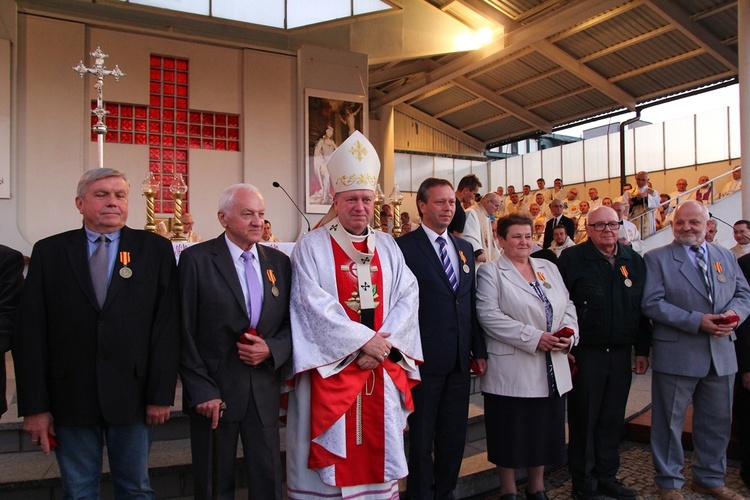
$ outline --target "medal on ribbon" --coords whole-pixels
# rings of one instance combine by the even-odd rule
[[[727,279],[726,277],[723,273],[723,268],[721,262],[717,261],[714,262],[714,267],[717,273],[718,273],[717,278],[719,282],[724,283],[728,280]]]
[[[633,283],[632,282],[629,278],[628,276],[629,274],[627,269],[624,265],[620,267],[620,270],[625,279],[623,284],[627,287],[632,287]]]
[[[464,251],[459,250],[459,256],[463,264],[462,267],[463,272],[468,274],[470,271],[470,269],[467,263],[467,260],[463,252]]]
[[[279,290],[276,285],[276,278],[274,273],[272,269],[267,269],[266,274],[268,278],[272,285],[271,292],[274,296],[274,297],[278,297],[279,295]]]
[[[119,251],[119,260],[123,265],[119,272],[119,274],[122,278],[127,279],[131,277],[133,273],[131,269],[127,267],[131,260],[130,256],[130,252],[124,251]]]
[[[542,285],[547,289],[551,289],[551,284],[546,281],[546,276],[540,271],[536,272],[538,278],[542,281]]]

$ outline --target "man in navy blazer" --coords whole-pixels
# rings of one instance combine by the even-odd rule
[[[563,201],[555,199],[551,202],[549,206],[552,213],[552,218],[546,223],[545,228],[543,244],[543,248],[548,248],[552,245],[554,228],[562,224],[566,229],[566,233],[571,239],[575,239],[575,232],[576,226],[573,220],[562,214],[563,210]]]
[[[23,428],[47,455],[52,447],[48,435],[56,436],[56,454],[65,498],[98,498],[105,439],[116,497],[153,498],[148,475],[148,454],[155,426],[168,420],[175,393],[180,351],[179,306],[175,260],[171,242],[153,233],[127,228],[129,184],[123,173],[103,167],[85,172],[78,184],[76,205],[83,217],[83,227],[41,240],[34,247],[20,305],[13,348],[16,373],[19,415],[24,417]],[[89,267],[101,256],[99,274]]]
[[[412,390],[415,410],[409,417],[409,475],[407,481],[407,496],[412,499],[453,498],[465,444],[469,405],[471,357],[475,358],[481,375],[486,368],[486,350],[483,335],[476,316],[475,272],[472,246],[467,242],[452,235],[447,229],[454,215],[456,199],[450,182],[444,179],[428,178],[421,185],[417,194],[417,206],[423,223],[420,227],[396,240],[404,255],[407,265],[418,280],[420,292],[419,322],[425,363],[420,366],[421,383]]]
[[[264,220],[264,202],[256,187],[248,184],[236,184],[226,189],[219,199],[218,219],[226,231],[217,238],[189,248],[180,255],[179,270],[182,307],[183,348],[180,374],[183,385],[183,408],[190,416],[195,498],[212,498],[212,456],[217,457],[217,498],[234,498],[234,482],[238,435],[242,440],[249,498],[281,500],[282,469],[280,456],[279,413],[281,386],[281,369],[291,356],[291,335],[289,311],[289,295],[291,283],[290,259],[280,251],[258,244],[262,239]],[[252,286],[257,294],[258,302],[252,303]],[[253,314],[253,306],[260,309]]]
[[[692,463],[693,481],[690,488],[700,493],[723,499],[744,498],[724,485],[726,469],[726,450],[730,436],[732,389],[737,366],[734,342],[738,320],[729,318],[736,315],[743,322],[750,313],[750,289],[732,253],[722,247],[705,242],[706,224],[709,217],[707,208],[698,201],[685,201],[675,209],[672,226],[674,242],[645,254],[647,276],[642,302],[642,312],[653,321],[652,359],[652,422],[651,443],[656,474],[655,479],[662,499],[677,500],[683,498],[681,489],[685,481],[680,471],[685,466],[681,437],[687,406],[692,397],[694,453]]]

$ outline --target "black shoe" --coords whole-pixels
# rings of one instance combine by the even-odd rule
[[[597,490],[599,493],[618,499],[622,499],[637,498],[637,490],[627,487],[620,481],[616,479],[608,482],[599,482]]]
[[[534,493],[530,493],[527,488],[525,492],[525,497],[526,499],[541,500],[549,500],[549,497],[547,495],[545,490],[542,490]]]
[[[588,490],[575,490],[575,488],[572,492],[572,498],[575,500],[602,500],[604,497],[596,491]]]
[[[505,494],[501,496],[500,496],[499,500],[516,500],[517,498],[517,494],[512,494],[508,493],[510,494]]]

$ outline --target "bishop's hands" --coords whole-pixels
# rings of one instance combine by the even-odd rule
[[[366,370],[370,370],[375,368],[381,363],[385,361],[388,357],[392,348],[392,344],[386,340],[390,335],[390,333],[378,332],[365,344],[360,349],[360,353],[356,361],[359,368]]]

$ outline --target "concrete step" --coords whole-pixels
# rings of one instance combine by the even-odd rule
[[[43,456],[38,447],[30,445],[30,439],[20,429],[20,423],[4,424],[8,428],[0,430],[0,442],[5,435],[6,441],[14,441],[18,449],[0,454],[0,500],[23,498],[27,500],[57,498],[61,496],[59,468],[53,456]],[[157,429],[149,460],[150,474],[157,498],[164,499],[190,498],[192,494],[192,475],[188,417],[180,412],[174,412],[167,424]],[[499,486],[494,468],[486,459],[484,420],[481,395],[476,394],[471,397],[466,447],[457,490],[461,498],[489,491]],[[113,498],[111,480],[105,449],[102,479],[102,499]],[[246,488],[243,469],[244,451],[239,443],[236,471],[236,484],[239,491]],[[285,460],[285,428],[281,428],[282,463]],[[399,487],[405,490],[405,480]],[[408,430],[405,438],[408,444]]]

